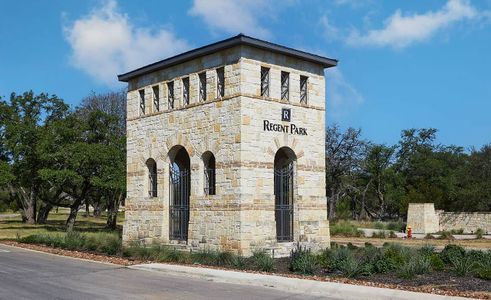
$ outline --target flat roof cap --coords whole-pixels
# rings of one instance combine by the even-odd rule
[[[318,64],[326,68],[333,67],[337,65],[338,60],[329,58],[306,52],[283,46],[262,40],[250,37],[240,33],[239,35],[214,43],[188,51],[154,63],[145,66],[123,74],[118,75],[118,81],[127,82],[132,79],[139,76],[172,66],[203,56],[210,54],[229,48],[240,45],[246,45],[297,58]]]

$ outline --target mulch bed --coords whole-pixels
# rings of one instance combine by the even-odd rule
[[[367,286],[411,291],[435,294],[449,296],[456,296],[491,300],[491,281],[482,280],[471,276],[459,277],[443,272],[433,272],[432,274],[418,275],[416,278],[409,280],[402,279],[390,274],[375,274],[365,279],[348,279],[320,272],[317,276],[303,276],[290,273],[288,269],[288,258],[276,260],[276,273],[270,273],[245,270],[234,270],[243,272],[282,276],[292,278],[298,278],[314,280]],[[144,263],[153,263],[150,261],[140,261],[122,258],[121,257],[104,255],[81,251],[67,250],[39,245],[28,244],[24,244],[13,241],[0,241],[0,243],[12,246],[54,254],[126,266]],[[196,265],[186,265],[189,266],[230,270],[230,268],[212,266]]]

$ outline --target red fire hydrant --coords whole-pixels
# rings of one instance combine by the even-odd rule
[[[407,237],[408,238],[412,238],[412,230],[411,226],[408,225],[406,229]]]

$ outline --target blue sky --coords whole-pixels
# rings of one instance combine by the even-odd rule
[[[365,137],[379,143],[397,143],[401,129],[431,127],[439,129],[439,142],[467,147],[474,146],[478,147],[491,142],[491,0],[474,1],[458,0],[379,1],[373,0],[285,0],[281,1],[261,0],[128,1],[104,0],[75,1],[71,0],[33,1],[0,1],[0,96],[7,97],[13,92],[33,91],[54,93],[74,106],[91,91],[100,92],[125,88],[124,84],[117,82],[115,75],[193,48],[235,35],[240,32],[277,43],[339,59],[339,67],[326,71],[327,103],[327,123],[362,128]]]

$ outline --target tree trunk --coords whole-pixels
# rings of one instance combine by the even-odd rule
[[[66,222],[67,231],[69,232],[73,231],[73,229],[77,215],[79,207],[79,205],[72,205],[70,208],[70,213],[68,218]]]
[[[331,189],[331,194],[328,198],[328,206],[329,204],[328,210],[328,216],[329,220],[333,220],[336,216],[336,206],[337,198],[336,200],[337,195],[334,190],[335,189]]]
[[[108,205],[108,210],[107,223],[106,227],[112,230],[116,230],[117,221],[117,217],[120,201],[121,203],[123,193],[119,193],[119,195],[112,200]]]
[[[372,180],[370,180],[367,184],[362,192],[361,199],[361,205],[360,218],[361,220],[365,220],[369,219],[367,214],[366,203],[366,195],[370,185],[371,185]]]
[[[32,187],[28,192],[22,187],[16,187],[15,189],[13,185],[9,184],[8,186],[9,192],[11,197],[15,197],[19,202],[21,209],[22,222],[30,224],[35,224],[36,220],[36,199],[37,195],[34,189]]]
[[[37,224],[46,224],[48,216],[53,207],[52,205],[48,203],[40,208],[37,217]]]
[[[93,216],[96,217],[100,217],[102,212],[102,206],[100,202],[101,201],[95,201],[93,204],[94,211],[93,212]]]
[[[34,188],[31,188],[28,198],[26,202],[26,207],[23,209],[25,210],[26,222],[28,224],[35,224],[36,222],[36,200],[37,195]]]
[[[85,203],[85,217],[89,217],[90,215],[90,206],[88,201],[86,198]]]

